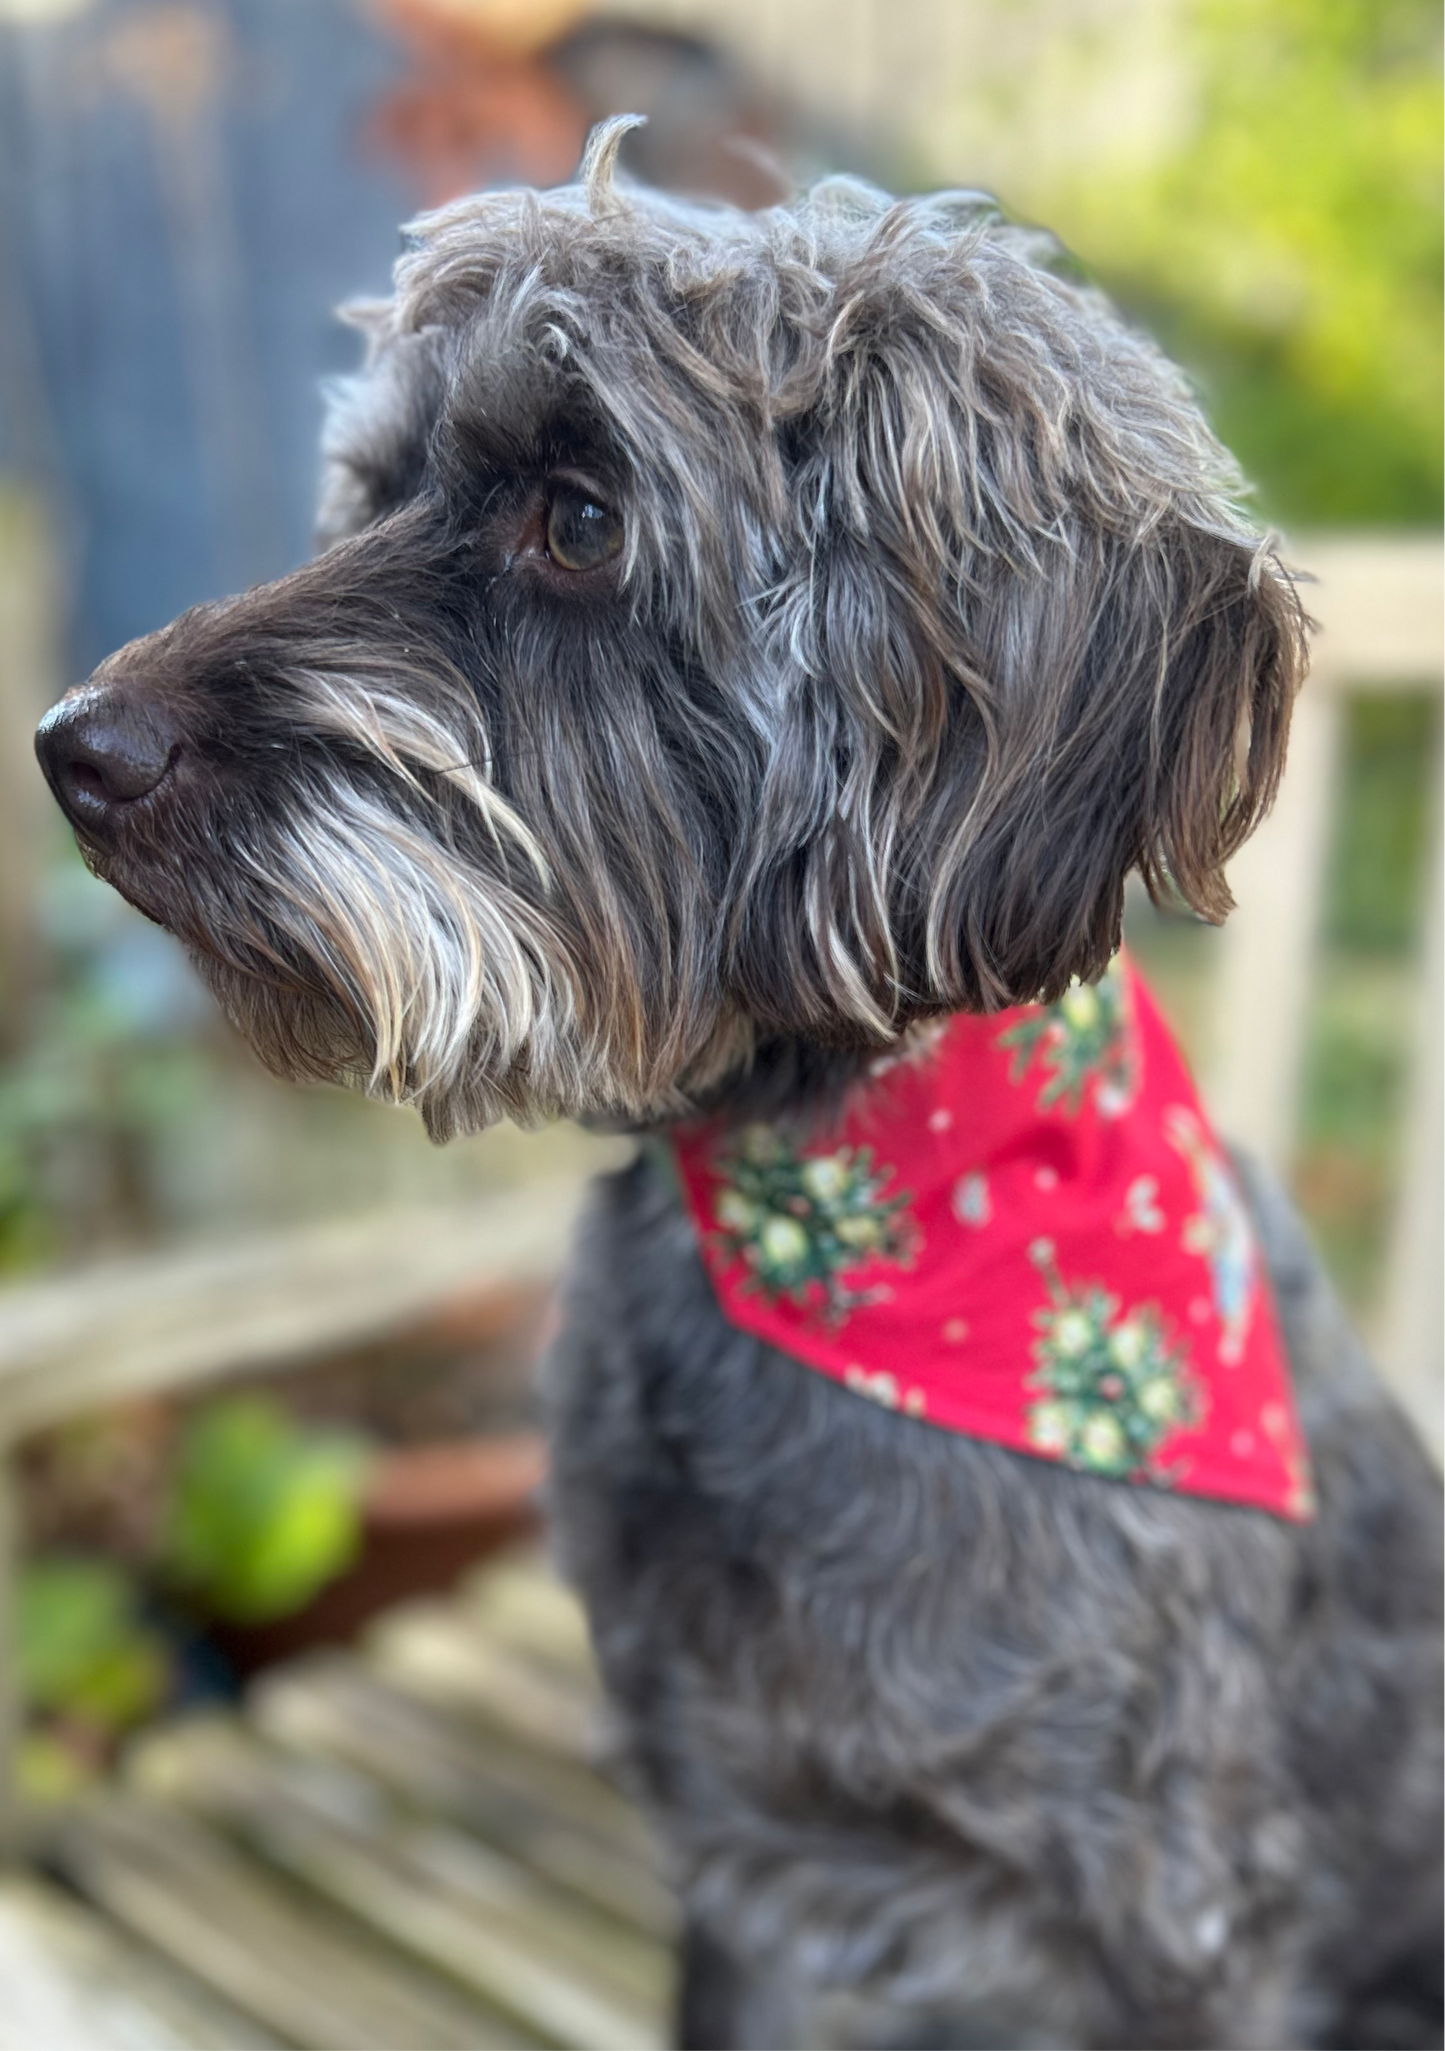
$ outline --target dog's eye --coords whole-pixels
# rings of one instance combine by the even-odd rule
[[[548,507],[545,528],[547,553],[558,566],[571,571],[585,571],[599,567],[618,553],[623,541],[622,521],[614,512],[581,487],[561,486],[554,491]]]

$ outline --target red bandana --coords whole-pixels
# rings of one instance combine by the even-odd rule
[[[1313,1513],[1308,1463],[1277,1328],[1245,1208],[1180,1055],[1137,973],[1120,958],[1098,985],[1073,987],[1058,1004],[946,1020],[916,1052],[882,1060],[834,1129],[796,1147],[781,1127],[698,1125],[673,1138],[681,1178],[722,1310],[729,1321],[867,1397],[930,1423],[1097,1474],[1246,1504],[1301,1521]]]

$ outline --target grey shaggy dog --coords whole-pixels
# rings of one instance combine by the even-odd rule
[[[109,660],[41,729],[41,760],[96,869],[187,943],[238,1025],[283,1075],[353,1081],[419,1107],[434,1135],[567,1115],[658,1133],[685,1111],[810,1116],[921,1020],[1054,996],[1110,959],[1131,870],[1214,919],[1229,909],[1222,867],[1272,798],[1305,655],[1305,621],[1183,379],[1038,237],[970,194],[898,202],[846,180],[755,216],[618,189],[615,124],[596,137],[577,187],[461,201],[418,225],[388,303],[359,309],[369,362],[333,409],[320,557],[276,584],[196,610]],[[1322,1512],[1312,1525],[1089,1477],[885,1413],[723,1323],[658,1146],[596,1192],[550,1364],[555,1519],[644,1793],[667,1835],[688,1910],[679,2032],[689,2046],[1014,2043],[1157,2047],[1438,2044],[1440,1993],[1440,1503],[1437,1476],[1363,1358],[1282,1200],[1249,1179],[1312,1448]]]

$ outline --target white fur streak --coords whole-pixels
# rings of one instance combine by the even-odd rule
[[[449,862],[438,844],[338,776],[307,811],[284,823],[267,857],[264,881],[293,937],[324,970],[347,1007],[363,1021],[374,1049],[368,1087],[397,1101],[425,1104],[454,1091],[478,1070],[505,1075],[526,1051],[529,1064],[545,1068],[574,1020],[574,991],[540,918],[512,893]]]

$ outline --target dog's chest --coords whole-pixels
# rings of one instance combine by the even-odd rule
[[[642,1164],[603,1192],[571,1280],[566,1328],[549,1366],[553,1428],[553,1509],[566,1565],[582,1589],[634,1760],[704,1913],[759,1949],[786,1941],[813,1947],[815,1977],[857,1982],[887,1971],[940,1992],[952,1972],[1006,1986],[1058,1954],[1074,1877],[1086,1863],[1108,1868],[1123,1894],[1154,1888],[1178,1817],[1128,1818],[1129,1745],[1163,1741],[1192,1643],[1208,1657],[1207,1576],[1195,1617],[1179,1601],[1179,1556],[1209,1554],[1210,1505],[1102,1483],[892,1415],[760,1346],[720,1318],[690,1234],[656,1173]],[[1199,1729],[1175,1734],[1226,1759],[1239,1799],[1252,1806],[1230,1721],[1202,1711]],[[1121,1529],[1151,1521],[1150,1552],[1173,1588],[1169,1612],[1144,1573],[1124,1569]],[[1262,1730],[1261,1675],[1235,1676],[1234,1697]],[[1206,1761],[1191,1827],[1232,1829],[1239,1817],[1210,1818]],[[1207,1935],[1212,1897],[1186,1913]]]

